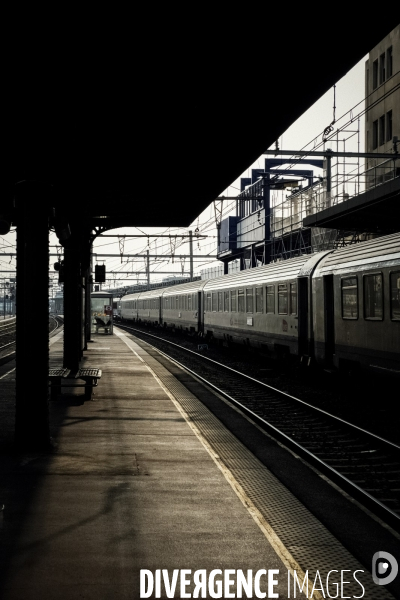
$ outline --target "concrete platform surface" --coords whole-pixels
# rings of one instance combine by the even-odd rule
[[[130,337],[116,328],[113,335],[94,335],[81,366],[100,367],[103,374],[92,400],[84,400],[84,388],[66,388],[50,406],[51,434],[57,445],[53,451],[20,454],[3,450],[1,464],[0,511],[0,599],[8,600],[134,599],[144,597],[174,598],[195,597],[236,597],[236,580],[238,570],[252,583],[252,597],[294,597],[288,590],[289,569],[303,578],[308,559],[298,560],[303,554],[332,569],[330,593],[334,596],[334,581],[349,581],[342,584],[344,597],[393,598],[388,592],[371,583],[371,577],[305,509],[231,433],[150,354]],[[300,533],[292,533],[292,545],[283,542],[272,526],[274,518],[298,527]],[[51,347],[51,367],[62,363],[62,335],[58,335]],[[0,375],[10,399],[13,374]],[[167,594],[166,588],[173,578],[177,576],[175,592]],[[301,541],[307,530],[320,542]],[[321,571],[322,585],[326,595],[326,573]],[[151,594],[145,592],[152,578],[155,584]],[[323,598],[322,592],[316,591],[313,598]],[[359,582],[352,576],[360,568]],[[310,588],[319,575],[313,573]],[[140,570],[145,584],[140,588]],[[167,570],[168,580],[164,582],[163,570]],[[305,597],[297,590],[297,598]]]

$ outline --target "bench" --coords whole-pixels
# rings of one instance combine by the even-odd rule
[[[111,319],[108,319],[106,323],[103,319],[102,319],[96,316],[95,315],[96,329],[96,333],[100,332],[99,331],[99,328],[104,328],[105,333],[109,333],[109,332],[111,325]]]
[[[72,371],[69,369],[61,367],[49,368],[50,394],[51,400],[56,400],[59,392],[63,387],[85,387],[85,392],[84,396],[86,400],[92,398],[93,387],[98,386],[98,381],[101,377],[102,373],[101,369],[95,368],[81,368],[76,371]],[[62,381],[67,379],[79,380],[83,380],[85,384],[67,383]]]

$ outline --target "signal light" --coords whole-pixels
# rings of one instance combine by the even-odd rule
[[[95,282],[102,283],[103,283],[107,280],[106,279],[105,265],[95,265]]]

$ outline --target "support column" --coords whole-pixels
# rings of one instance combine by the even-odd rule
[[[48,320],[49,321],[49,212],[50,186],[41,182],[25,181],[16,185],[17,235],[16,335],[16,418],[15,439],[17,446],[30,449],[49,447],[50,443],[48,391],[49,345]]]
[[[270,180],[270,176],[268,173],[264,179],[263,195],[264,213],[265,220],[264,225],[264,265],[269,264],[271,260],[271,248],[273,241],[272,237],[275,237],[276,232],[271,232],[271,217],[270,186],[269,184]]]
[[[190,281],[193,281],[193,237],[191,229],[189,232],[189,245],[190,265]]]
[[[92,270],[92,243],[88,241],[85,245],[82,258],[82,272],[84,280],[84,284],[83,295],[84,295],[83,302],[84,339],[83,350],[87,350],[87,345],[91,338],[91,314],[90,312],[92,284],[92,278],[91,274]]]
[[[146,267],[147,275],[147,290],[150,290],[150,265],[149,250],[147,249]]]
[[[78,251],[75,247],[69,248],[65,247],[64,252],[64,271],[65,275],[64,292],[64,364],[63,366],[74,371],[78,370],[80,361],[82,357],[82,281],[80,273],[80,263]]]

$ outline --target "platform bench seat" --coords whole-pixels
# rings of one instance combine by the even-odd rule
[[[50,394],[51,400],[55,400],[62,387],[85,387],[85,399],[91,399],[93,390],[98,384],[98,381],[101,377],[102,373],[101,369],[95,368],[81,368],[76,371],[72,371],[66,368],[58,367],[58,368],[49,368]],[[82,380],[86,383],[81,384],[62,382],[67,379]]]

